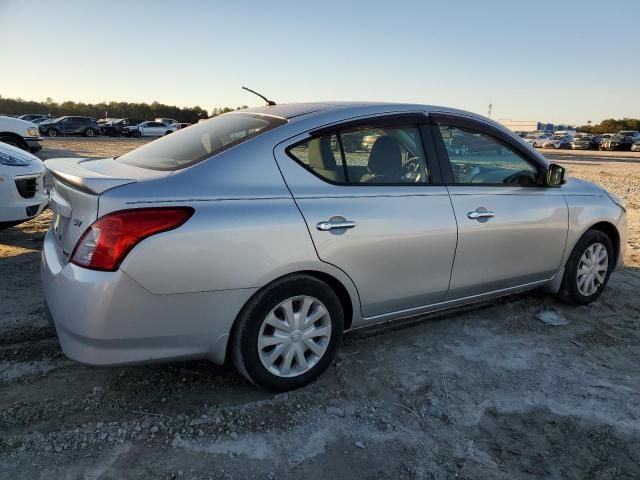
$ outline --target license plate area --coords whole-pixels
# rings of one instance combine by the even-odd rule
[[[53,213],[52,220],[52,227],[56,243],[60,249],[61,253],[67,253],[62,251],[63,239],[70,221],[72,212],[71,205],[58,194],[55,190],[50,190],[50,197],[49,206]]]

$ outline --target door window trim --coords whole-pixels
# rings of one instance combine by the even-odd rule
[[[445,186],[479,187],[552,188],[542,183],[534,185],[526,185],[503,183],[456,183],[449,156],[439,126],[443,125],[471,130],[487,135],[512,150],[538,171],[540,180],[543,180],[547,165],[527,151],[525,147],[514,142],[510,135],[487,123],[466,116],[436,112],[430,112],[429,117],[431,121],[430,130],[434,139],[435,147]]]
[[[406,112],[387,115],[349,120],[323,127],[313,129],[308,132],[308,137],[286,146],[284,150],[286,155],[317,178],[332,185],[344,187],[391,187],[395,186],[418,187],[443,186],[442,171],[439,159],[437,155],[432,134],[427,128],[431,122],[427,113]],[[348,180],[346,157],[342,141],[341,134],[363,129],[388,128],[400,129],[404,127],[416,128],[422,145],[422,153],[429,176],[429,181],[421,183],[372,183],[352,182]],[[290,150],[317,137],[336,135],[340,151],[345,180],[341,182],[331,180],[319,174],[299,160]]]

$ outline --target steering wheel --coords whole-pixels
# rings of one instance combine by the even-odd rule
[[[521,170],[507,177],[503,181],[503,183],[525,185],[531,185],[536,183],[531,177],[531,172],[525,170]]]
[[[407,172],[402,176],[402,181],[409,183],[416,183],[420,181],[422,173],[421,172],[420,158],[416,156],[408,159],[403,166]]]

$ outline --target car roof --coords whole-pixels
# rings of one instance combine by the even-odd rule
[[[447,113],[467,116],[490,123],[504,130],[502,125],[490,119],[474,113],[462,110],[441,106],[409,103],[344,101],[346,102],[321,102],[299,103],[286,103],[269,106],[260,106],[232,112],[230,113],[251,113],[271,115],[289,120],[305,120],[317,118],[320,123],[323,119],[320,117],[331,118],[341,117],[345,119],[352,117],[383,114],[388,113],[418,112],[433,113]]]

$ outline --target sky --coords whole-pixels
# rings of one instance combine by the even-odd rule
[[[154,102],[206,108],[262,104],[261,100],[240,89],[245,84],[279,103],[328,100],[387,101],[443,105],[485,114],[492,103],[492,118],[585,124],[607,118],[640,117],[640,0],[616,0],[615,5],[593,0],[551,2],[504,0],[395,1],[325,0],[321,2],[288,1],[108,0],[98,2],[70,0],[60,1],[0,0],[0,96],[36,100],[99,102],[104,101]]]

